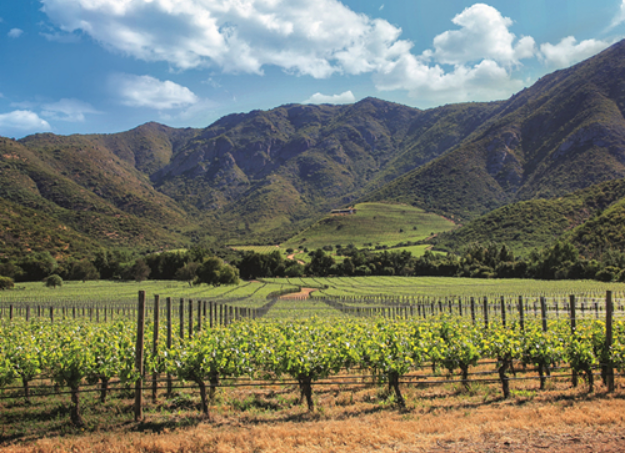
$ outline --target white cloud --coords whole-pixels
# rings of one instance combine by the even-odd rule
[[[605,41],[590,39],[577,43],[577,40],[572,36],[568,36],[555,45],[548,43],[541,44],[540,49],[541,53],[540,57],[548,68],[553,69],[564,68],[588,58],[598,53],[614,43],[614,41]]]
[[[351,91],[347,91],[340,94],[330,95],[325,95],[319,92],[314,94],[309,98],[302,103],[307,104],[345,104],[354,103],[356,99]]]
[[[619,10],[620,11],[616,14],[608,28],[608,30],[613,28],[625,22],[625,0],[622,0]]]
[[[452,72],[446,72],[439,66],[430,67],[412,55],[407,55],[389,67],[387,71],[374,76],[374,80],[378,89],[383,91],[404,90],[408,91],[410,96],[418,100],[420,105],[438,105],[446,103],[472,101],[489,101],[495,99],[503,99],[523,88],[525,84],[521,81],[513,78],[506,68],[491,60],[484,60],[474,66],[457,65]]]
[[[515,43],[517,37],[508,30],[513,23],[510,18],[502,16],[498,10],[488,5],[479,3],[473,5],[454,17],[451,21],[462,28],[458,30],[445,31],[434,38],[434,51],[427,51],[423,56],[433,58],[440,63],[457,65],[489,59],[505,65],[514,65],[519,64],[519,60],[533,57],[535,53],[535,43],[532,37],[523,37]]]
[[[354,12],[337,0],[245,0],[223,0],[219,2],[203,0],[42,0],[44,11],[55,24],[67,33],[80,30],[109,48],[146,61],[165,61],[181,69],[215,65],[226,72],[262,73],[264,65],[276,65],[288,72],[322,78],[338,73],[356,74],[374,70],[385,62],[410,48],[410,43],[398,40],[401,30],[385,21]]]
[[[12,28],[8,33],[8,37],[15,39],[20,37],[23,33],[23,30],[22,30],[18,28]]]
[[[7,136],[21,136],[28,133],[51,131],[51,127],[49,123],[41,118],[34,112],[26,110],[16,110],[11,112],[3,114],[0,114],[0,135]]]
[[[59,101],[54,103],[50,103],[42,105],[42,110],[41,115],[49,119],[72,122],[85,122],[85,114],[93,114],[100,113],[89,104],[76,99],[62,99]]]
[[[116,92],[123,104],[132,107],[145,107],[160,110],[166,110],[187,107],[198,102],[198,98],[192,91],[185,87],[170,81],[161,81],[148,75],[140,76],[125,74],[116,74],[111,77],[110,81],[112,89]]]

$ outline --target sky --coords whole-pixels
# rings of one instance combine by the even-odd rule
[[[128,130],[151,120],[175,127],[205,127],[227,114],[269,109],[289,103],[352,103],[371,96],[423,109],[450,103],[506,99],[544,75],[586,59],[625,37],[625,0],[493,0],[485,3],[457,0],[1,0],[0,15],[0,135],[18,138],[41,131],[66,135],[76,133],[112,133]]]

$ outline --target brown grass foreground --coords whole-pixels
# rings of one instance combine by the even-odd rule
[[[283,392],[272,390],[239,390],[237,400],[256,401],[256,405],[241,409],[232,404],[234,399],[218,401],[213,411],[213,419],[210,423],[196,416],[195,406],[187,413],[162,413],[155,411],[148,413],[144,422],[136,424],[127,420],[112,426],[92,427],[89,433],[71,432],[63,437],[22,438],[14,443],[0,444],[0,449],[7,453],[38,452],[172,453],[193,452],[219,453],[234,452],[350,452],[476,452],[503,451],[526,452],[546,451],[559,452],[625,452],[625,389],[621,380],[615,394],[607,395],[601,384],[594,395],[586,395],[584,386],[572,390],[567,382],[551,383],[549,391],[537,392],[533,381],[515,387],[514,397],[506,401],[500,399],[497,386],[482,386],[466,393],[456,386],[442,386],[435,388],[406,388],[408,410],[400,411],[382,400],[380,388],[344,388],[336,386],[319,390],[316,397],[319,410],[313,414],[306,414],[303,407],[295,403],[298,394],[294,391]],[[259,410],[275,404],[276,396],[291,403],[277,410]]]

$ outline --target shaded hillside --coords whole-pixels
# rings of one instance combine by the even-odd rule
[[[495,114],[470,136],[448,153],[426,165],[403,176],[364,199],[371,200],[397,200],[455,215],[463,219],[470,219],[513,201],[560,196],[599,182],[625,177],[625,120],[622,113],[625,102],[625,42],[620,42],[598,55],[570,68],[545,76],[530,88],[524,90],[503,103]]]
[[[185,239],[179,233],[190,226],[185,214],[172,200],[154,190],[146,177],[106,149],[95,145],[83,136],[60,137],[50,134],[38,134],[16,142],[9,139],[0,138],[0,197],[6,200],[37,211],[84,235],[104,245],[139,247],[156,247],[184,243]]]
[[[346,204],[376,187],[443,154],[467,136],[499,107],[497,103],[465,104],[423,111],[371,98],[367,98],[353,105],[340,106],[322,105],[288,105],[271,110],[232,115],[223,118],[192,139],[173,156],[170,164],[151,177],[156,187],[179,202],[187,209],[213,214],[223,226],[235,235],[264,234],[286,238],[292,230],[327,212],[330,208]]]
[[[601,183],[559,198],[547,199],[538,199],[513,203],[495,210],[470,222],[457,230],[440,235],[436,242],[438,247],[453,250],[459,250],[475,242],[485,244],[490,242],[505,243],[518,254],[527,254],[530,250],[551,244],[557,238],[564,237],[569,239],[586,251],[590,248],[605,247],[608,243],[623,246],[625,233],[625,222],[618,223],[618,206],[622,206],[625,199],[625,179]]]

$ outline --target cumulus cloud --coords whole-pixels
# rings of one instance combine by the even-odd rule
[[[314,94],[309,98],[302,103],[309,104],[345,104],[354,103],[356,99],[351,91],[347,91],[340,94],[330,95],[325,95],[319,92]]]
[[[378,89],[384,91],[405,90],[422,105],[439,105],[445,103],[471,101],[486,101],[505,98],[524,87],[524,82],[513,78],[507,69],[492,60],[484,60],[473,66],[460,65],[455,67],[453,71],[446,72],[438,65],[431,67],[425,64],[412,55],[408,55],[389,67],[387,71],[374,76],[374,80]]]
[[[588,58],[598,53],[611,45],[615,41],[605,41],[590,39],[579,42],[572,36],[568,36],[555,45],[548,43],[541,44],[540,49],[541,53],[540,57],[546,66],[552,69],[564,68]]]
[[[100,113],[89,104],[76,99],[62,99],[59,101],[42,105],[42,110],[41,115],[49,119],[72,122],[85,122],[85,114],[95,114]]]
[[[34,112],[27,110],[16,110],[11,112],[3,114],[0,114],[0,135],[7,136],[22,136],[29,133],[50,131],[51,127],[49,123],[41,118]]]
[[[388,60],[396,57],[410,49],[411,43],[397,39],[402,31],[384,20],[373,19],[353,11],[337,0],[246,0],[224,0],[217,2],[202,0],[67,0],[42,0],[44,11],[55,24],[66,32],[82,31],[107,47],[146,61],[165,61],[181,69],[215,65],[226,72],[262,73],[264,65],[274,65],[292,73],[324,78],[336,73],[357,74],[374,70]]]
[[[43,9],[62,36],[88,35],[106,48],[141,60],[167,62],[175,69],[213,68],[214,72],[263,74],[265,66],[275,66],[290,74],[324,78],[337,74],[348,75],[371,74],[378,90],[406,90],[423,107],[444,103],[471,100],[485,101],[505,98],[527,85],[518,77],[524,60],[539,58],[549,67],[562,67],[592,55],[610,44],[603,41],[589,40],[578,43],[571,37],[555,45],[547,43],[538,47],[532,36],[518,36],[512,32],[513,20],[489,5],[478,3],[464,9],[452,19],[454,28],[435,36],[430,49],[418,55],[412,52],[413,44],[401,38],[402,30],[386,21],[355,12],[338,0],[41,0]],[[162,82],[151,77],[121,76],[116,79],[118,92],[125,105],[163,110],[189,108],[200,101],[189,89],[168,81]],[[316,93],[308,102],[335,102],[335,97]],[[47,39],[57,39],[55,33],[48,33]],[[625,22],[625,0],[621,10]]]
[[[440,63],[458,65],[485,60],[491,60],[506,65],[518,65],[521,59],[534,57],[535,52],[535,40],[531,37],[523,37],[517,41],[516,35],[510,32],[509,28],[513,23],[510,18],[502,16],[498,10],[488,5],[479,3],[473,5],[454,17],[451,21],[462,28],[458,30],[450,30],[436,36],[433,41],[434,51],[427,51],[423,56],[433,58]]]
[[[15,39],[20,37],[23,33],[23,30],[22,30],[18,28],[12,28],[8,33],[8,37]]]
[[[116,74],[110,77],[110,83],[112,88],[117,94],[124,105],[135,107],[144,107],[159,110],[164,110],[188,107],[188,106],[196,103],[200,100],[193,92],[186,87],[177,84],[171,81],[161,81],[148,75],[140,76],[125,74]]]

